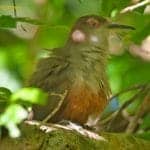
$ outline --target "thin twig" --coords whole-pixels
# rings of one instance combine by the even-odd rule
[[[147,94],[144,99],[139,109],[135,115],[131,120],[126,130],[126,133],[133,133],[138,125],[138,122],[141,117],[148,111],[150,104],[150,100],[149,102],[150,98],[150,95]],[[148,89],[146,90],[148,93],[150,89]]]
[[[49,94],[52,96],[56,96],[60,97],[60,100],[56,108],[47,116],[46,117],[42,122],[45,123],[49,121],[47,120],[50,120],[56,113],[60,108],[61,107],[63,102],[64,102],[64,100],[67,94],[67,90],[64,90],[66,91],[62,94],[54,93]]]
[[[137,97],[142,93],[140,92],[144,92],[143,91],[146,86],[143,86],[143,88],[140,88],[142,89],[138,92],[132,97],[121,106],[123,107],[120,107],[120,108],[117,112],[113,119],[111,120],[110,124],[109,124],[107,129],[109,130],[114,123],[115,121],[116,123],[116,120],[123,110],[127,107],[133,102],[135,101]]]
[[[114,112],[109,115],[109,116],[104,119],[100,120],[100,125],[104,125],[105,124],[111,120],[113,120],[111,119],[115,117],[113,116],[116,116],[117,111]]]
[[[13,0],[14,13],[14,16],[17,17],[16,4],[15,0]]]
[[[110,98],[110,101],[115,98],[124,93],[135,90],[139,90],[145,87],[147,84],[143,84],[141,85],[137,85],[129,88],[121,91]]]
[[[100,121],[100,125],[102,125],[107,124],[110,120],[111,123],[109,124],[113,124],[114,121],[112,120],[115,120],[118,116],[119,113],[121,113],[121,111],[134,101],[139,94],[139,92],[143,90],[148,84],[144,84],[140,85],[137,85],[121,91],[110,98],[110,100],[111,100],[116,97],[120,96],[121,94],[131,91],[138,90],[138,91],[137,95],[134,95],[131,99],[124,103],[122,107],[118,110],[109,115],[108,117]],[[110,125],[108,128],[111,127]]]
[[[145,86],[143,86],[139,92],[134,95],[131,99],[125,102],[119,110],[118,113],[121,113],[122,110],[127,107],[133,102],[135,101],[139,94],[140,96],[142,92],[143,93],[145,88],[147,87]]]
[[[14,12],[14,17],[17,17],[17,15],[16,4],[15,0],[13,0],[13,4]],[[21,25],[20,25],[22,30],[26,32],[28,31],[23,27],[22,23]],[[18,19],[19,19],[20,18],[18,18]]]
[[[125,13],[131,11],[133,11],[135,9],[143,6],[150,3],[150,0],[145,0],[143,1],[138,3],[134,5],[129,6],[120,11],[120,13]]]

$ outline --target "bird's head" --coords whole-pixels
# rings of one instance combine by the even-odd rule
[[[108,45],[108,39],[110,31],[116,29],[116,28],[127,29],[132,29],[134,28],[126,25],[124,25],[114,24],[109,21],[106,19],[102,17],[95,15],[89,15],[81,17],[77,20],[77,21],[73,27],[71,31],[69,40],[74,43],[78,45],[85,45],[83,44],[89,45],[102,46],[100,47],[106,49]]]

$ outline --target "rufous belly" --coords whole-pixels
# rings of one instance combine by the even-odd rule
[[[61,109],[60,108],[60,113],[59,113],[62,119],[67,120],[69,120],[76,123],[82,124],[86,124],[90,117],[91,118],[95,118],[95,119],[100,116],[100,114],[103,110],[106,104],[107,104],[107,100],[106,96],[103,91],[104,90],[94,90],[88,86],[84,84],[78,84],[80,85],[73,86],[68,92],[68,94],[64,103]]]

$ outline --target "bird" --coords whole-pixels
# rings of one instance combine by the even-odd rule
[[[48,118],[47,122],[59,122],[63,120],[67,120],[76,123],[80,125],[94,126],[98,121],[102,112],[108,103],[111,92],[106,72],[107,61],[109,54],[108,50],[109,44],[108,38],[111,30],[118,28],[132,29],[132,27],[125,25],[120,25],[112,23],[105,18],[97,15],[87,15],[81,17],[76,21],[71,30],[68,39],[62,48],[54,48],[49,56],[45,58],[40,59],[37,64],[33,73],[29,81],[29,86],[41,88],[43,90],[48,93],[48,99],[47,103],[43,106],[37,105],[33,106],[33,120],[44,120],[50,113],[54,114],[49,118]],[[61,97],[58,95],[65,93],[66,90],[67,92],[58,108]],[[55,93],[57,94],[50,94]]]

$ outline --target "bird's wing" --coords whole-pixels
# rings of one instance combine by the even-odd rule
[[[69,65],[69,63],[65,60],[59,57],[49,57],[47,58],[41,59],[37,65],[36,69],[32,76],[30,82],[29,80],[29,85],[32,86],[38,87],[44,89],[42,90],[48,91],[54,88],[58,89],[57,88],[57,86],[61,84],[62,80],[64,80],[65,76],[64,73],[67,68]]]
[[[69,64],[67,61],[61,58],[52,57],[48,57],[48,58],[41,59],[37,65],[36,69],[32,76],[30,81],[29,86],[32,86],[40,88],[49,93],[49,97],[46,105],[42,106],[34,105],[33,107],[34,115],[34,119],[41,120],[42,120],[47,116],[53,112],[58,106],[60,103],[61,97],[57,95],[62,94],[64,94],[65,91],[67,91],[69,85],[69,80],[66,74]],[[54,94],[56,95],[53,95]]]

